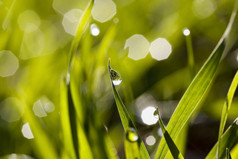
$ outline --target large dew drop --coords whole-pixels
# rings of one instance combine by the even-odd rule
[[[126,138],[131,142],[136,142],[139,138],[139,137],[134,128],[129,128],[126,134]]]
[[[120,85],[122,81],[121,76],[118,72],[112,69],[110,70],[110,74],[113,84],[116,85]]]

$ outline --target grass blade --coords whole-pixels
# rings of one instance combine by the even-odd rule
[[[55,159],[59,158],[56,151],[54,147],[55,147],[50,140],[50,139],[47,135],[47,134],[43,129],[39,122],[37,121],[36,117],[35,117],[33,112],[28,108],[30,107],[25,106],[25,108],[24,119],[29,122],[30,127],[34,136],[34,141],[36,146],[34,150],[35,150],[35,153],[42,157],[40,158],[46,159],[50,158]]]
[[[219,156],[220,146],[220,139],[223,133],[226,122],[228,115],[229,110],[231,106],[232,100],[238,84],[238,70],[236,74],[235,76],[236,77],[234,77],[228,92],[226,100],[223,107],[222,114],[221,118],[219,131],[218,142],[217,156]]]
[[[231,154],[230,156],[230,152],[228,148],[226,148],[226,159],[232,159]]]
[[[161,127],[163,134],[167,144],[174,159],[181,159],[185,158],[183,156],[175,144],[173,140],[170,136],[170,135],[166,129],[164,124],[161,118],[158,108],[157,109],[155,115],[158,115],[160,127]]]
[[[79,43],[83,33],[87,25],[91,15],[91,12],[93,5],[94,0],[90,0],[88,7],[87,7],[82,16],[79,23],[76,34],[71,44],[70,50],[69,53],[68,70],[68,72],[70,72],[72,64],[72,59],[74,55],[75,54]]]
[[[127,133],[128,130],[132,128],[134,129],[137,134],[139,133],[138,132],[133,121],[128,112],[119,95],[113,83],[112,75],[111,71],[112,71],[110,64],[110,60],[109,58],[108,67],[109,73],[111,81],[113,91],[114,95],[114,96],[118,110],[122,123],[124,130]],[[139,148],[140,157],[144,159],[148,159],[150,158],[145,146],[143,142],[139,136],[140,135],[138,135],[138,139],[136,143],[138,144]]]
[[[197,107],[203,98],[204,95],[208,89],[214,77],[216,71],[221,59],[221,57],[223,53],[224,52],[226,39],[229,34],[236,16],[237,8],[234,8],[233,12],[226,30],[225,31],[222,37],[213,51],[208,59],[200,70],[195,77],[188,88],[180,101],[171,118],[167,127],[167,130],[171,136],[172,139],[175,140],[180,132],[191,116],[193,112]],[[168,148],[165,140],[163,136],[156,153],[155,158],[165,158],[166,155],[168,151]]]
[[[226,148],[231,149],[233,145],[237,142],[238,138],[238,117],[233,123],[226,131],[222,136],[220,140],[220,149],[219,156],[217,157],[221,158],[224,158],[226,154]],[[214,159],[216,156],[218,144],[217,142],[216,144],[209,153],[206,158],[207,159]]]
[[[63,138],[65,149],[69,158],[76,159],[76,154],[74,146],[72,133],[71,128],[69,112],[68,100],[68,87],[65,79],[63,79],[61,83],[61,87],[60,94],[61,92],[60,99],[61,99],[60,104],[60,113],[62,128]]]

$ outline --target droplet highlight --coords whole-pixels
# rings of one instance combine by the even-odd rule
[[[134,128],[129,128],[126,134],[127,139],[131,142],[136,142],[139,138],[139,137]]]
[[[185,36],[189,36],[190,34],[190,30],[186,28],[183,30],[184,37]]]
[[[110,74],[113,84],[116,85],[120,85],[122,81],[121,76],[118,72],[112,69],[110,70]]]

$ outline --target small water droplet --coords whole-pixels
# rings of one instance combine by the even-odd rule
[[[122,81],[121,79],[121,75],[116,71],[112,69],[110,71],[111,78],[114,85],[120,85]]]
[[[139,138],[139,137],[134,128],[129,128],[126,135],[127,139],[131,142],[136,142]]]
[[[158,120],[159,116],[159,111],[157,107],[153,114],[155,118],[157,118]]]

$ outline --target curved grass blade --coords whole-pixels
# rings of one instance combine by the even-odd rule
[[[226,131],[222,136],[220,140],[220,150],[218,158],[224,158],[226,154],[226,148],[231,149],[233,145],[237,142],[238,138],[238,118],[236,118],[236,119],[233,123]],[[218,144],[217,142],[216,144],[209,153],[206,158],[207,159],[214,159],[216,156]]]
[[[226,100],[223,107],[222,114],[221,118],[219,131],[218,142],[217,157],[219,156],[220,146],[220,140],[224,130],[225,125],[228,115],[228,113],[230,109],[233,97],[237,87],[238,83],[238,72],[237,70],[235,77],[234,77],[228,92]]]
[[[110,64],[110,58],[108,64],[108,69],[112,86],[113,91],[114,95],[114,96],[118,110],[122,123],[123,127],[125,132],[127,132],[127,130],[132,128],[135,129],[135,130],[138,135],[138,132],[133,121],[128,112],[119,95],[113,83],[112,75],[112,70]],[[140,157],[144,159],[148,159],[150,158],[145,146],[143,142],[139,136],[139,135],[137,136],[139,137],[136,143],[138,144],[139,149]]]
[[[233,25],[236,16],[237,8],[234,8],[233,12],[228,25],[222,37],[213,51],[210,56],[195,77],[188,88],[180,101],[171,118],[167,127],[167,131],[168,131],[171,137],[171,138],[175,140],[180,132],[191,116],[194,111],[202,100],[212,81],[214,77],[216,71],[221,59],[221,57],[225,49],[225,45],[226,39],[228,36]],[[156,153],[155,158],[165,158],[166,155],[168,151],[168,148],[165,140],[163,136]]]
[[[93,5],[94,0],[90,0],[88,7],[87,7],[82,16],[79,23],[76,34],[71,44],[70,50],[69,53],[68,70],[68,72],[70,72],[72,65],[72,59],[74,55],[75,54],[81,38],[84,31],[87,25],[91,15],[91,12]]]
[[[230,152],[228,148],[226,148],[226,159],[232,159],[231,154],[230,156]]]
[[[30,107],[25,106],[25,111],[24,116],[23,116],[25,120],[29,122],[30,127],[34,136],[34,142],[36,146],[35,150],[34,148],[35,153],[39,156],[44,159],[47,159],[49,158],[56,159],[60,157],[57,154],[55,147],[50,140],[49,136],[47,136],[47,134],[42,128],[42,127],[33,114],[35,114],[28,108]]]
[[[76,159],[76,150],[74,145],[72,132],[70,115],[68,94],[69,92],[68,87],[66,81],[66,79],[64,79],[61,81],[60,98],[60,113],[62,128],[63,138],[64,144],[67,154],[70,157],[68,158]]]
[[[174,159],[182,159],[184,158],[182,154],[179,150],[175,144],[173,140],[170,136],[170,135],[166,129],[164,124],[161,118],[158,108],[157,107],[157,111],[156,109],[155,115],[158,115],[160,127],[161,127],[163,134],[167,144]]]

